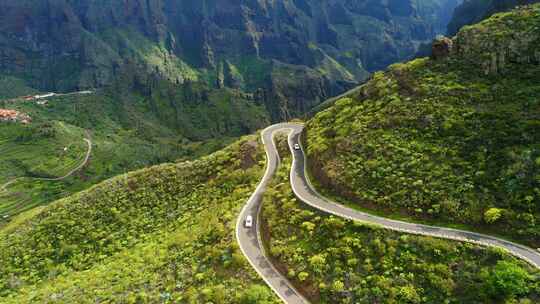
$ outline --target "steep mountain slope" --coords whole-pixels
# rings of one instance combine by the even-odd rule
[[[457,0],[418,0],[396,1],[366,0],[359,1],[343,0],[336,1],[288,0],[195,1],[163,0],[149,2],[140,0],[108,1],[39,0],[35,1],[5,1],[0,4],[0,72],[27,80],[31,87],[59,91],[103,86],[134,69],[140,74],[150,74],[177,84],[192,80],[207,83],[213,88],[227,86],[251,92],[267,105],[274,119],[296,114],[364,79],[371,72],[413,55],[419,43],[430,40],[446,26],[439,20],[448,20],[451,9],[457,4]],[[298,81],[289,81],[291,72]],[[132,81],[145,85],[135,77]]]
[[[453,15],[448,24],[447,34],[451,36],[455,35],[463,26],[477,23],[484,19],[489,17],[494,14],[500,12],[507,11],[519,5],[523,5],[540,2],[537,0],[465,0],[463,3],[456,7]]]
[[[86,303],[106,302],[121,303],[143,302],[148,303],[278,303],[277,299],[249,267],[234,240],[234,231],[237,214],[253,190],[264,169],[263,152],[255,136],[243,139],[226,149],[197,161],[158,166],[116,177],[79,194],[23,215],[0,231],[0,303],[48,302],[52,301]]]
[[[496,15],[479,24],[462,29],[453,42],[445,39],[436,43],[436,59],[420,59],[404,64],[393,65],[388,72],[375,74],[373,79],[350,96],[339,101],[329,109],[320,113],[308,123],[305,137],[311,172],[315,181],[321,181],[320,190],[339,196],[361,207],[438,224],[466,224],[478,229],[516,239],[535,247],[540,247],[540,179],[540,106],[540,91],[538,85],[540,78],[540,4],[508,13]],[[448,50],[450,55],[443,57]]]

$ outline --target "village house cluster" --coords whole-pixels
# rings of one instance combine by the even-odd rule
[[[31,117],[28,115],[15,110],[1,109],[0,110],[0,122],[21,122],[19,123],[27,124],[31,122]]]

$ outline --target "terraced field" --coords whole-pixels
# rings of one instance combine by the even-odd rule
[[[60,176],[68,172],[79,164],[83,158],[88,146],[83,140],[85,135],[83,130],[72,126],[68,126],[60,122],[56,122],[49,125],[34,126],[30,127],[11,124],[0,126],[0,184],[3,184],[14,178],[27,176],[36,177],[55,177]]]
[[[70,193],[67,188],[66,183],[62,181],[44,181],[27,178],[20,178],[12,184],[4,191],[0,193],[0,215],[9,217],[31,209],[40,205],[42,201],[49,197],[53,198],[60,196],[68,196]]]
[[[84,161],[88,147],[87,143],[82,139],[86,136],[83,130],[60,122],[55,122],[50,124],[44,124],[33,126],[25,126],[13,124],[5,124],[0,126],[0,216],[15,214],[34,207],[40,202],[35,197],[46,197],[53,194],[57,195],[65,192],[65,182],[39,180],[39,178],[55,178],[64,176],[78,166]]]

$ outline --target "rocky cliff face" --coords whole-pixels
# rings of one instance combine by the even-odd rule
[[[283,109],[273,115],[277,117],[300,111],[337,92],[341,92],[367,77],[369,73],[411,56],[421,42],[428,41],[441,31],[442,25],[438,20],[445,17],[458,0],[322,0],[244,0],[196,1],[162,0],[149,1],[137,0],[116,1],[60,0],[23,0],[0,2],[0,73],[15,75],[28,80],[33,86],[46,90],[67,90],[108,85],[128,65],[178,84],[187,80],[208,82],[211,86],[228,86],[251,92],[263,89],[266,97],[281,99],[270,107]],[[301,99],[293,91],[307,92],[312,93]],[[291,81],[287,73],[293,73],[299,81]]]

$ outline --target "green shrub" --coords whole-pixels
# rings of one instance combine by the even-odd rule
[[[486,282],[486,287],[490,295],[494,297],[505,298],[512,298],[516,296],[521,296],[529,292],[529,287],[531,284],[531,277],[525,270],[514,263],[505,261],[499,261],[492,271],[487,275]]]

